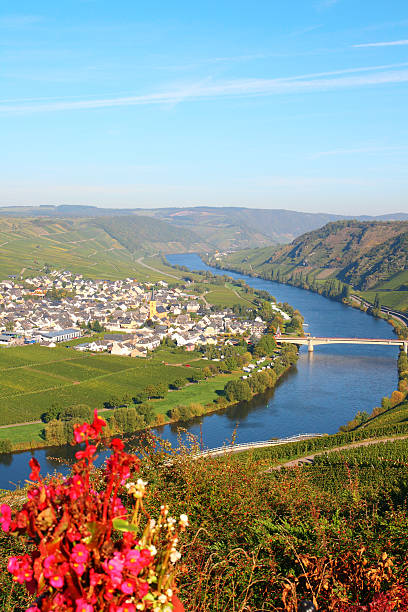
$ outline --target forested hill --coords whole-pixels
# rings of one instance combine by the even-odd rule
[[[303,284],[310,286],[329,281],[341,281],[350,285],[355,289],[366,293],[366,298],[370,300],[377,291],[383,304],[404,310],[408,308],[408,221],[366,222],[352,220],[329,223],[320,229],[309,232],[295,239],[291,244],[280,247],[257,249],[235,253],[222,259],[220,263],[225,268],[229,267],[249,272],[256,272],[269,278]]]

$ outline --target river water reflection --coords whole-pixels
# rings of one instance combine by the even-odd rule
[[[360,410],[370,411],[381,402],[382,396],[388,395],[396,388],[397,380],[396,360],[398,351],[395,347],[346,345],[315,346],[315,353],[309,354],[303,347],[297,365],[282,378],[275,389],[247,403],[206,416],[183,425],[192,433],[202,437],[205,447],[218,447],[231,438],[233,431],[237,426],[237,442],[248,442],[309,432],[318,433],[334,433]],[[302,313],[308,325],[307,329],[312,335],[333,337],[338,336],[374,338],[394,338],[393,329],[385,322],[308,291],[286,285],[233,273],[227,273],[236,278],[242,278],[252,287],[270,292],[278,301],[287,302]],[[43,472],[57,470],[66,471],[59,459],[72,458],[73,450],[70,446],[0,456],[0,487],[9,488],[28,477],[27,462],[33,453],[40,462]],[[225,273],[208,266],[196,255],[192,254],[168,255],[169,263],[187,266],[190,270],[210,270],[216,274]],[[161,427],[158,432],[173,443],[177,443],[177,425]]]

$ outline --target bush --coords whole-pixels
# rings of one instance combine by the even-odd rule
[[[0,440],[0,453],[7,453],[11,452],[12,448],[12,445],[10,440]]]

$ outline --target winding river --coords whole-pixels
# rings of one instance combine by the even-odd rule
[[[192,433],[202,437],[205,446],[211,448],[220,446],[231,438],[233,431],[237,426],[237,442],[249,442],[304,433],[334,433],[360,410],[371,412],[372,408],[380,403],[383,396],[388,395],[397,387],[396,363],[398,348],[383,346],[329,345],[315,347],[315,352],[310,354],[302,347],[298,364],[282,378],[275,389],[247,403],[182,424]],[[243,279],[254,288],[269,291],[279,302],[287,302],[302,313],[308,326],[307,331],[316,336],[338,336],[374,338],[393,338],[394,334],[391,326],[366,314],[308,291],[274,282],[228,272],[231,277]],[[27,466],[30,456],[35,455],[40,462],[43,472],[56,470],[65,472],[67,468],[60,462],[72,458],[73,450],[70,446],[4,455],[0,455],[0,488],[11,488],[29,476]],[[169,263],[187,266],[190,270],[209,270],[216,274],[227,273],[208,266],[195,254],[168,255]],[[172,425],[157,429],[161,436],[176,444],[178,426]]]

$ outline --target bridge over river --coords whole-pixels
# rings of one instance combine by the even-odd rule
[[[361,338],[333,337],[328,337],[306,336],[301,337],[291,336],[283,336],[279,334],[275,335],[276,343],[284,343],[308,346],[308,351],[313,352],[315,346],[319,345],[336,344],[374,345],[401,346],[406,353],[408,353],[408,340],[396,339]]]

